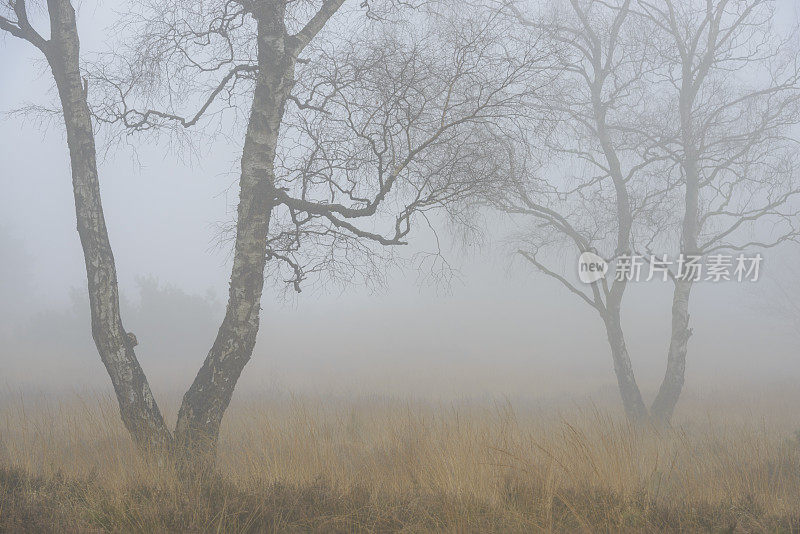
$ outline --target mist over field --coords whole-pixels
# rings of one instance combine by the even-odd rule
[[[413,531],[796,531],[800,526],[800,357],[800,65],[800,10],[794,0],[621,0],[426,2],[313,0],[92,2],[6,0],[0,3],[0,531]],[[761,255],[756,280],[686,280],[678,269],[646,276],[660,256],[732,257]],[[582,252],[607,264],[606,277],[590,284],[579,281]],[[644,256],[641,281],[616,277],[629,256]]]
[[[384,285],[371,290],[320,283],[297,294],[269,285],[262,300],[263,320],[256,351],[240,384],[243,391],[269,389],[351,391],[432,396],[509,395],[535,398],[544,395],[585,394],[615,387],[603,329],[583,305],[518,257],[502,242],[509,228],[497,217],[488,217],[482,244],[462,248],[444,232],[445,256],[458,274],[446,284],[431,283],[424,268],[391,269]],[[142,363],[156,389],[184,391],[205,355],[223,313],[231,259],[229,223],[235,212],[239,139],[214,139],[192,150],[170,149],[167,143],[121,143],[106,152],[100,137],[100,168],[103,199],[130,328],[138,336]],[[8,389],[110,388],[103,368],[93,352],[85,292],[85,276],[72,205],[68,155],[58,117],[7,114],[0,129],[3,190],[0,201],[2,351],[3,379]],[[798,377],[797,338],[788,319],[766,311],[762,297],[774,278],[787,282],[784,272],[800,255],[792,249],[765,252],[762,280],[754,284],[702,283],[694,296],[692,354],[687,364],[687,390],[696,393],[745,385],[769,387],[772,382],[791,382]],[[637,374],[645,390],[655,390],[661,377],[669,334],[670,283],[632,283],[623,312]],[[54,105],[56,96],[45,65],[28,43],[6,37],[3,42],[0,108],[7,113],[31,103]],[[84,55],[106,50],[105,33],[119,4],[83,5],[78,20]],[[430,248],[431,236],[425,232],[397,253],[407,258]],[[777,1],[777,23],[789,25],[796,15],[792,0]],[[561,260],[567,271],[577,272],[577,253],[568,251]]]
[[[242,393],[314,392],[403,395],[436,399],[483,396],[534,399],[615,395],[615,384],[602,329],[584,308],[551,282],[519,262],[509,271],[509,254],[485,248],[466,257],[458,250],[451,261],[461,269],[461,276],[445,288],[416,283],[418,272],[395,274],[382,289],[371,292],[334,289],[327,295],[322,290],[276,299],[274,291],[263,299],[265,317],[254,356],[240,382]],[[28,251],[7,222],[4,251],[16,251],[4,265],[3,338],[3,381],[7,392],[111,388],[92,344],[87,302],[78,271],[71,280],[61,268],[46,269],[47,262]],[[224,264],[226,254],[210,252],[193,262],[172,250],[141,264],[151,268],[122,283],[123,304],[131,331],[137,334],[142,363],[158,392],[179,393],[187,387],[213,338],[224,309],[225,282],[190,285],[204,267],[211,281],[216,267]],[[768,278],[747,288],[733,282],[702,286],[696,296],[694,355],[688,364],[687,393],[694,396],[752,388],[752,392],[794,382],[800,369],[796,353],[797,335],[788,319],[766,307],[757,288],[774,291]],[[631,326],[630,346],[644,390],[654,390],[663,372],[665,346],[669,337],[669,285],[653,281],[636,283],[630,292],[625,321]],[[64,230],[64,240],[73,243],[72,261],[80,268],[79,246],[70,226]],[[764,262],[764,276],[770,276],[771,267],[783,267],[789,261],[768,253]],[[159,213],[155,209],[142,219],[131,213],[130,225],[146,224]],[[42,236],[43,251],[58,246],[52,234]],[[187,277],[169,275],[171,264],[187,270]],[[121,239],[116,256],[122,264],[127,246]],[[196,228],[184,228],[186,236],[201,232]],[[170,233],[182,230],[177,223],[167,228]],[[209,244],[215,237],[213,230],[206,231]],[[141,254],[148,255],[148,244],[142,244]],[[28,261],[17,267],[19,256]]]

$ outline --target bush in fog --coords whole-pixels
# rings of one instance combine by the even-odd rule
[[[192,294],[173,284],[161,283],[153,276],[138,277],[135,299],[122,292],[121,305],[138,340],[144,361],[157,366],[195,362],[197,352],[213,340],[216,324],[223,312],[222,306],[211,291],[201,294]],[[16,317],[15,326],[4,332],[2,343],[29,361],[39,359],[69,362],[69,367],[91,373],[102,371],[102,365],[94,355],[94,346],[91,336],[89,306],[85,289],[73,288],[70,292],[69,302],[61,306]]]

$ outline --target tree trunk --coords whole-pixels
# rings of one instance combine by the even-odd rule
[[[676,280],[672,296],[672,329],[667,357],[667,369],[651,409],[655,421],[661,425],[668,425],[683,390],[684,375],[686,368],[686,353],[692,332],[689,326],[689,299],[692,289],[692,280]],[[693,86],[691,68],[688,64],[683,66],[683,82],[680,95],[681,137],[684,153],[681,163],[686,177],[686,191],[684,195],[684,209],[681,233],[681,253],[686,257],[701,255],[696,241],[700,231],[700,167],[698,160],[692,113],[696,91]]]
[[[258,51],[259,73],[256,81],[241,163],[240,195],[232,272],[226,314],[214,343],[192,385],[185,395],[179,412],[175,435],[186,460],[203,470],[213,465],[221,421],[242,370],[252,355],[259,326],[260,303],[263,289],[270,215],[275,203],[274,176],[274,162],[279,131],[287,99],[293,83],[295,58],[285,47],[284,1],[261,3],[258,13]]]
[[[673,414],[684,384],[685,366],[688,344],[692,331],[689,327],[689,303],[692,281],[678,280],[675,284],[672,309],[672,325],[666,372],[660,388],[651,408],[654,419],[661,424],[668,424]]]
[[[74,10],[69,0],[47,0],[51,24],[51,38],[46,50],[46,55],[54,76],[62,106],[70,155],[78,231],[83,250],[87,274],[92,323],[92,334],[101,359],[111,379],[119,403],[122,419],[139,449],[148,452],[163,451],[171,442],[171,436],[166,426],[132,346],[129,342],[121,321],[116,270],[103,213],[96,162],[95,143],[90,114],[86,99],[86,88],[82,82],[79,69],[79,43]]]
[[[700,167],[697,148],[698,142],[694,136],[693,106],[696,93],[690,64],[683,64],[683,79],[679,102],[681,122],[681,138],[684,152],[681,164],[685,174],[684,216],[682,221],[681,252],[685,257],[701,255],[698,245],[698,236],[700,232],[699,208],[700,184]],[[654,419],[659,424],[664,425],[669,424],[683,387],[688,341],[692,333],[689,327],[689,302],[692,285],[692,280],[676,280],[673,295],[671,334],[666,372],[658,393],[651,407]]]
[[[631,422],[638,425],[646,422],[649,417],[648,411],[643,401],[641,393],[636,381],[630,358],[625,341],[619,313],[610,310],[605,313],[604,319],[608,338],[611,349],[615,373],[618,381],[618,385],[626,415]]]

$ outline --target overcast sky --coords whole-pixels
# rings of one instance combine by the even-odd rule
[[[537,397],[574,391],[589,392],[613,388],[615,383],[605,334],[596,314],[558,286],[521,263],[510,269],[512,258],[499,247],[488,246],[463,253],[453,248],[448,257],[463,273],[447,290],[416,283],[416,272],[393,271],[385,291],[314,291],[279,301],[277,289],[267,288],[263,302],[262,329],[256,354],[243,375],[245,387],[372,392],[460,395],[488,393]],[[124,147],[100,162],[103,202],[123,293],[136,295],[136,276],[150,275],[195,294],[211,290],[224,303],[230,266],[228,248],[216,246],[219,225],[229,222],[236,203],[239,147],[220,139],[191,161],[181,161],[161,146],[140,146],[136,155]],[[85,287],[85,273],[75,222],[68,158],[63,131],[57,121],[47,129],[25,117],[4,116],[0,122],[0,227],[21,241],[32,259],[34,287],[27,300],[42,309],[68,306],[70,289]],[[797,377],[796,339],[780,330],[772,317],[750,310],[757,299],[737,284],[703,284],[695,291],[692,318],[696,330],[690,346],[686,385],[692,391]],[[650,395],[662,374],[668,345],[670,284],[634,284],[627,293],[630,350],[643,390]],[[0,41],[0,111],[6,112],[30,103],[51,105],[55,98],[49,73],[33,46],[7,37]],[[102,49],[105,29],[114,19],[113,4],[84,1],[78,13],[83,55]],[[193,377],[205,354],[185,355],[178,368],[148,359],[147,336],[139,333],[143,366],[153,374],[168,368],[168,379],[150,378],[160,388],[181,390]],[[53,384],[42,367],[23,374],[17,356],[0,346],[0,374],[10,386],[23,379],[30,384]],[[58,361],[64,375],[102,384],[107,380],[96,353],[79,362]],[[795,17],[794,0],[781,0],[782,21]],[[0,294],[0,307],[10,310],[22,307],[19,302]],[[768,271],[771,259],[767,252],[764,267]],[[213,339],[214,331],[197,334]]]

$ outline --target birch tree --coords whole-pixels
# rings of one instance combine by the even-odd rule
[[[180,457],[207,467],[213,459],[222,419],[242,370],[252,354],[260,322],[260,306],[266,274],[271,272],[298,290],[311,274],[337,272],[347,279],[372,266],[376,247],[406,244],[416,223],[430,224],[429,214],[438,210],[457,218],[463,212],[453,206],[475,196],[483,176],[493,174],[497,124],[510,118],[521,102],[515,88],[529,69],[530,57],[510,58],[499,41],[498,18],[462,12],[442,4],[420,13],[403,3],[352,5],[336,20],[345,0],[304,1],[262,0],[255,2],[160,2],[145,6],[124,21],[135,36],[131,47],[94,66],[91,76],[81,79],[74,11],[67,0],[49,1],[53,37],[47,42],[29,26],[24,1],[14,0],[1,28],[36,45],[50,61],[62,101],[72,160],[79,226],[87,263],[95,339],[117,393],[123,420],[140,449],[177,449]],[[121,322],[114,264],[102,214],[86,87],[100,95],[91,110],[99,122],[135,133],[173,132],[206,127],[228,111],[246,117],[239,184],[239,201],[233,243],[233,261],[226,313],[215,340],[182,403],[174,433],[165,424]]]
[[[95,141],[90,111],[87,102],[87,86],[81,74],[80,48],[75,11],[69,0],[48,0],[46,5],[49,22],[49,38],[45,39],[31,23],[25,0],[8,0],[0,14],[0,30],[28,42],[38,49],[47,61],[57,89],[65,126],[70,157],[77,225],[85,261],[92,319],[92,334],[100,357],[109,375],[119,402],[122,420],[137,444],[144,449],[163,449],[172,441],[123,325],[120,312],[116,268],[106,226],[100,194]]]
[[[625,412],[631,421],[669,423],[682,388],[689,336],[689,297],[694,280],[673,268],[665,274],[674,285],[671,334],[665,377],[649,410],[637,385],[622,326],[622,301],[629,284],[628,278],[603,279],[587,287],[575,284],[563,268],[545,262],[566,244],[578,252],[596,252],[611,262],[636,254],[678,257],[699,257],[715,253],[766,248],[797,237],[795,198],[799,190],[794,165],[798,150],[790,128],[798,121],[797,69],[786,49],[793,43],[781,40],[771,26],[773,3],[768,1],[718,1],[668,0],[664,2],[572,0],[557,4],[552,12],[535,12],[529,4],[511,3],[505,6],[522,27],[550,42],[558,62],[554,67],[558,82],[546,101],[536,98],[527,107],[546,111],[553,125],[550,130],[516,144],[510,156],[508,193],[491,202],[507,212],[539,221],[524,237],[519,254],[598,312],[605,326]]]
[[[563,251],[592,252],[610,258],[632,254],[635,225],[653,208],[658,192],[650,179],[664,158],[647,150],[639,133],[626,131],[640,113],[637,104],[648,96],[646,51],[632,30],[630,0],[615,6],[600,1],[562,4],[544,13],[526,11],[524,5],[510,4],[511,14],[523,27],[522,31],[537,34],[549,43],[554,60],[551,66],[554,81],[546,95],[527,102],[534,114],[543,113],[551,127],[544,129],[530,129],[536,134],[524,139],[509,152],[509,175],[500,194],[493,196],[492,203],[507,213],[532,219],[536,224],[521,224],[532,229],[519,236],[519,254],[541,272],[553,278],[595,311],[604,324],[624,409],[629,419],[639,422],[647,419],[647,409],[637,384],[622,325],[622,307],[628,283],[626,279],[600,282],[587,287],[576,285],[553,260]]]
[[[798,237],[796,198],[800,190],[797,173],[797,139],[793,130],[800,119],[796,32],[783,39],[775,30],[775,2],[770,0],[665,1],[655,2],[640,0],[638,9],[661,43],[658,60],[666,114],[670,121],[657,120],[648,126],[656,146],[674,165],[674,171],[681,181],[683,195],[678,252],[685,257],[707,256],[714,253],[769,248]],[[671,335],[665,376],[651,410],[656,420],[669,421],[683,388],[689,337],[693,334],[689,324],[690,295],[695,280],[690,276],[674,278]]]

